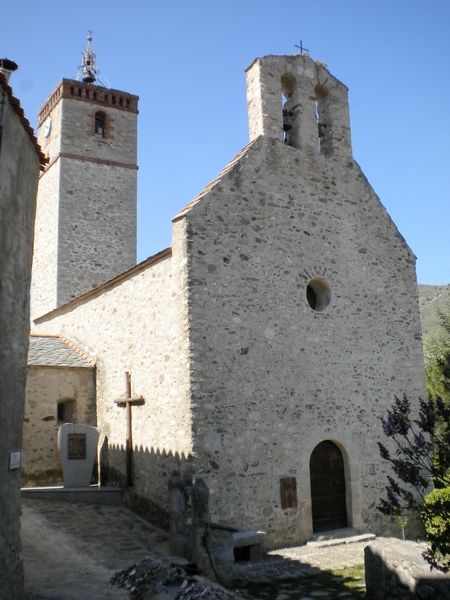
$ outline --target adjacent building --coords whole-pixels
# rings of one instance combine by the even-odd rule
[[[0,597],[15,600],[23,597],[23,577],[20,538],[20,472],[25,385],[25,373],[28,344],[29,320],[29,298],[35,206],[39,169],[44,165],[45,160],[19,102],[8,83],[9,74],[18,67],[12,60],[0,59],[0,339],[0,463],[1,467],[0,486]]]

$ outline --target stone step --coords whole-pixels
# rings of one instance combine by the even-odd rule
[[[21,497],[29,499],[38,499],[53,500],[71,502],[78,502],[95,504],[114,505],[122,505],[122,489],[111,487],[101,487],[97,485],[91,485],[87,487],[71,488],[60,486],[26,487],[21,489]]]
[[[371,533],[358,531],[351,528],[343,528],[341,529],[333,530],[321,532],[314,534],[310,541],[306,542],[308,547],[317,548],[321,548],[339,545],[343,544],[347,544],[367,542],[367,543],[376,539],[376,535]]]

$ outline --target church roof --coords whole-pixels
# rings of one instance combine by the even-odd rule
[[[95,362],[72,342],[63,336],[38,334],[31,334],[29,342],[28,366],[41,366],[91,368],[95,366]]]
[[[18,99],[13,94],[12,88],[7,83],[3,75],[0,74],[0,86],[8,96],[10,104],[13,109],[18,116],[23,127],[31,141],[38,155],[42,171],[48,160],[42,151],[38,143],[33,130],[27,118],[26,117]]]
[[[102,293],[106,290],[110,289],[120,284],[134,275],[139,272],[158,263],[162,260],[171,257],[172,253],[171,247],[169,247],[151,256],[122,273],[92,289],[86,292],[64,304],[35,319],[34,318],[34,323],[40,323],[49,317],[59,313],[68,307],[88,300],[93,297]]]

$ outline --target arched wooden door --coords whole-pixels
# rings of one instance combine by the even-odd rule
[[[347,526],[344,465],[341,451],[336,444],[328,440],[322,442],[316,446],[311,455],[310,462],[310,471],[313,527],[313,532],[335,529]]]

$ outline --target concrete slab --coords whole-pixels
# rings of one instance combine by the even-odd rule
[[[232,534],[233,546],[236,548],[255,545],[263,544],[266,537],[266,533],[262,531],[239,531]]]
[[[333,546],[345,544],[369,542],[376,539],[376,535],[371,533],[366,533],[350,528],[339,529],[315,533],[311,540],[307,542],[306,546],[312,548],[325,548]]]
[[[122,505],[122,489],[111,487],[101,487],[97,485],[91,485],[91,486],[79,488],[69,488],[61,486],[53,486],[33,487],[21,488],[21,498],[40,500],[51,500],[69,502],[75,502],[110,505]]]

